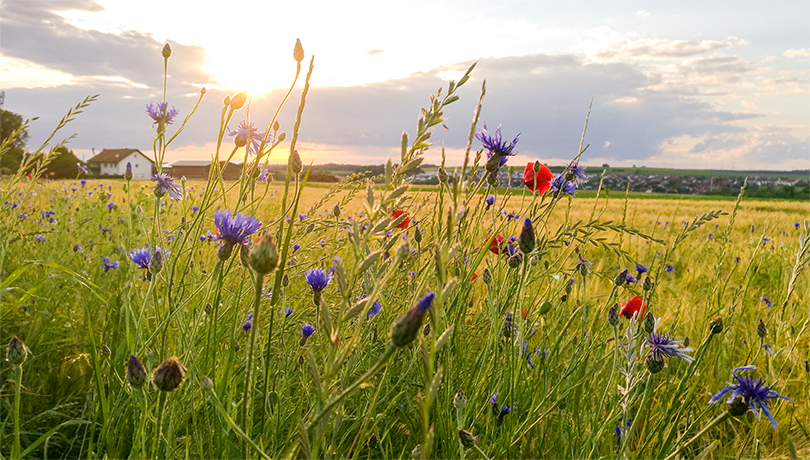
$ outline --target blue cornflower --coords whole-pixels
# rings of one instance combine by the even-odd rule
[[[493,195],[488,195],[485,201],[487,206],[487,208],[488,208],[493,205],[494,205],[495,199]]]
[[[46,240],[46,238],[45,237],[41,235],[37,235],[36,238],[37,241],[41,242],[45,242]]]
[[[191,206],[190,209],[192,212],[197,212],[199,211],[199,207],[197,206]]]
[[[77,167],[79,171],[80,172],[86,175],[89,175],[89,171],[88,170],[85,166],[80,163],[77,162]]]
[[[589,181],[589,178],[585,175],[584,170],[585,172],[585,167],[580,165],[579,163],[575,163],[569,167],[570,171],[573,175],[573,181],[576,185],[580,185],[585,183]]]
[[[691,347],[683,348],[678,347],[683,342],[670,339],[668,334],[657,334],[657,328],[661,318],[656,318],[653,331],[647,339],[647,345],[653,352],[663,356],[670,357],[677,356],[690,363],[694,361],[694,358],[686,354],[695,350]]]
[[[528,343],[527,341],[523,341],[522,348],[522,355],[525,356],[527,364],[531,367],[532,370],[535,370],[535,366],[533,364],[530,360],[531,356],[531,353],[528,353],[527,350]]]
[[[330,283],[333,278],[333,274],[331,271],[327,272],[320,268],[314,268],[305,272],[305,278],[306,282],[310,285],[313,291],[320,292]]]
[[[675,266],[668,264],[667,264],[665,268],[665,272],[670,273],[668,272],[672,272],[675,268]]]
[[[178,200],[182,200],[182,196],[180,186],[174,183],[172,177],[165,173],[161,172],[152,176],[152,181],[156,181],[157,183],[154,188],[156,196],[163,196],[167,191],[171,199]]]
[[[308,217],[307,214],[303,213],[299,213],[298,215],[299,219],[303,221],[304,220]]]
[[[794,225],[795,229],[798,229],[800,226],[799,222],[795,222]]]
[[[768,386],[764,385],[764,381],[745,376],[741,376],[739,373],[745,370],[753,370],[758,368],[753,365],[749,365],[736,368],[732,370],[732,377],[738,383],[735,385],[728,385],[718,393],[712,397],[709,403],[714,403],[721,399],[726,393],[733,392],[727,402],[730,405],[737,399],[748,406],[745,411],[749,406],[761,422],[761,419],[757,408],[761,409],[775,429],[777,427],[777,423],[771,414],[768,408],[768,401],[772,399],[781,398],[793,402],[791,399],[779,394],[775,390],[770,390]]]
[[[293,309],[291,308],[282,309],[286,319],[288,317],[293,313]]]
[[[300,347],[305,345],[307,340],[315,331],[315,327],[309,324],[304,324],[302,327],[302,336],[300,340],[299,339],[299,343]]]
[[[764,297],[760,297],[760,301],[761,299],[768,307],[772,307],[772,303],[769,299]]]
[[[375,301],[369,309],[367,315],[369,319],[379,314],[382,309],[382,305],[379,301]]]
[[[239,213],[235,216],[232,216],[229,209],[215,211],[214,216],[214,222],[218,232],[217,240],[223,240],[227,243],[232,245],[248,243],[249,236],[255,233],[260,228],[262,224],[252,216],[245,216],[244,213]]]
[[[300,244],[296,243],[293,246],[293,252],[294,252],[298,251],[301,247]]]
[[[577,187],[575,183],[570,181],[566,181],[564,175],[560,174],[553,179],[551,184],[551,188],[552,192],[558,192],[567,194],[571,196],[575,196]]]
[[[647,273],[648,271],[648,267],[642,264],[635,263],[635,269],[638,273],[639,278],[643,273]]]
[[[633,283],[638,282],[638,281],[635,276],[631,275],[632,274],[627,273],[625,277],[625,281],[628,283]]]
[[[178,110],[173,107],[167,110],[168,106],[168,102],[160,102],[158,103],[151,103],[146,106],[146,110],[149,115],[154,121],[154,125],[162,123],[165,125],[173,123],[173,118],[179,113]]]
[[[236,130],[228,130],[229,136],[234,137],[234,143],[239,147],[241,147],[249,144],[248,152],[255,155],[259,149],[261,141],[265,134],[258,132],[256,126],[251,122],[249,126],[243,119],[239,124]],[[268,142],[271,142],[272,138],[272,132],[268,137]]]
[[[516,154],[513,150],[519,138],[520,134],[518,134],[510,144],[502,140],[501,131],[500,127],[497,128],[494,136],[489,136],[485,122],[481,132],[475,134],[475,136],[482,144],[484,148],[488,150],[487,155],[488,159],[494,155],[501,157],[512,156]]]
[[[102,262],[104,267],[104,271],[106,272],[111,269],[116,269],[119,267],[119,263],[117,260],[112,262],[110,262],[110,257],[103,257]]]
[[[248,315],[248,320],[243,324],[242,329],[246,332],[250,331],[250,330],[252,327],[252,314]]]
[[[108,202],[106,206],[111,213],[112,211],[116,206],[116,204],[111,202],[109,204]]]

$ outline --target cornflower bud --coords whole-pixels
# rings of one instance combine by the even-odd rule
[[[487,181],[489,185],[493,187],[497,187],[500,185],[497,174],[497,171],[491,171],[487,176]]]
[[[296,43],[294,47],[294,49],[293,56],[296,62],[301,63],[304,58],[304,52],[300,39],[296,39]]]
[[[647,333],[651,333],[654,331],[655,325],[655,319],[652,313],[651,312],[647,312],[644,319],[644,328]]]
[[[476,440],[474,436],[469,432],[462,429],[458,433],[460,441],[465,448],[472,448],[474,445]]]
[[[287,274],[285,273],[282,279],[282,285],[283,287],[287,287],[289,284],[289,278]]]
[[[688,336],[683,339],[683,346],[684,348],[688,348],[691,342],[690,341],[689,337]]]
[[[152,256],[149,262],[148,269],[148,273],[152,275],[156,275],[162,271],[163,265],[163,260],[162,251],[156,250]]]
[[[482,274],[482,276],[483,280],[486,285],[490,285],[492,283],[493,279],[491,272],[486,268],[485,268]]]
[[[237,94],[230,99],[230,105],[233,110],[238,110],[243,107],[247,100],[247,93],[248,92],[244,91]]]
[[[454,397],[453,403],[455,408],[458,409],[462,409],[466,406],[467,400],[466,396],[462,390],[458,390]]]
[[[487,160],[485,167],[487,172],[491,174],[493,173],[497,173],[500,167],[500,155],[494,154]]]
[[[761,338],[764,338],[767,334],[767,329],[762,319],[760,319],[757,327],[756,330],[757,335]]]
[[[608,319],[607,317],[608,322],[612,327],[616,327],[619,323],[620,318],[619,317],[617,309],[619,304],[615,304],[609,309],[608,314]]]
[[[130,355],[126,371],[126,378],[129,384],[134,388],[140,388],[147,382],[147,373],[142,363],[134,355]]]
[[[128,162],[126,166],[126,170],[124,174],[124,179],[128,182],[132,180],[133,176],[132,167],[130,162]]]
[[[164,361],[155,371],[153,377],[153,381],[156,387],[161,391],[173,391],[184,381],[186,369],[175,356]]]
[[[517,332],[517,325],[513,323],[513,316],[511,313],[507,313],[503,324],[501,333],[504,337],[508,338],[512,336],[512,334]]]
[[[297,175],[302,171],[303,167],[302,161],[296,149],[290,156],[290,167],[293,173]]]
[[[523,227],[520,234],[518,238],[518,244],[520,249],[523,253],[528,254],[534,250],[535,246],[535,236],[532,222],[530,218],[525,218]]]
[[[162,49],[162,57],[163,55],[164,59],[168,59],[171,55],[172,51],[170,46],[169,43],[166,43]]]
[[[404,260],[409,256],[410,252],[410,248],[407,242],[404,242],[397,250],[396,256],[396,260],[400,262]]]
[[[391,335],[393,344],[398,347],[403,347],[409,344],[415,339],[427,312],[435,298],[434,292],[429,292],[418,301],[416,306],[399,317],[392,327]]]
[[[643,284],[643,290],[645,291],[649,291],[653,288],[654,284],[651,281],[648,275],[647,277],[645,277]]]
[[[225,106],[229,106],[231,101],[231,97],[226,95],[223,99],[223,103]]]
[[[24,363],[27,357],[27,350],[25,346],[21,340],[17,337],[13,336],[10,341],[8,345],[6,356],[6,360],[13,366],[18,366]]]
[[[333,214],[335,217],[339,217],[341,212],[339,205],[336,204],[333,209]]]
[[[283,132],[279,134],[277,139],[277,143],[280,143],[286,140],[286,132]]]
[[[659,352],[653,351],[648,354],[645,360],[646,366],[650,373],[655,374],[661,371],[664,367],[664,362],[663,357]]]
[[[239,250],[240,262],[243,267],[247,268],[251,268],[250,261],[250,248],[246,245],[240,245]]]
[[[265,232],[262,238],[250,253],[250,265],[257,274],[264,275],[273,271],[277,266],[279,257],[273,237],[269,232]]]
[[[508,266],[513,269],[517,269],[523,261],[523,257],[522,253],[518,251],[513,255],[509,257],[508,262]]]
[[[372,433],[367,441],[367,446],[368,444],[369,449],[375,449],[378,443],[378,439],[376,433]]]
[[[414,234],[414,240],[418,243],[420,243],[422,240],[422,234],[418,226],[416,226]]]
[[[710,329],[710,333],[714,335],[714,334],[718,334],[723,331],[724,326],[722,318],[718,316],[711,320],[709,327]]]
[[[230,257],[232,253],[233,249],[233,244],[229,242],[225,241],[217,250],[217,256],[219,260],[223,262],[227,261]]]
[[[626,283],[626,277],[628,273],[629,272],[625,269],[617,275],[614,279],[614,284],[617,286],[621,286]]]
[[[165,194],[165,192],[162,186],[159,183],[154,186],[153,192],[155,197],[159,199],[160,198],[162,198]]]

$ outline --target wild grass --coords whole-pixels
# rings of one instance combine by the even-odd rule
[[[447,181],[431,191],[411,190],[406,173],[418,166],[445,105],[452,103],[470,74],[432,97],[420,116],[414,136],[403,135],[401,159],[387,166],[383,187],[354,175],[327,189],[311,187],[295,146],[313,66],[311,62],[288,146],[274,117],[254,156],[246,153],[251,141],[225,148],[225,127],[243,113],[239,94],[225,101],[218,137],[224,158],[245,151],[245,168],[240,181],[225,181],[216,169],[207,182],[179,181],[181,201],[145,182],[118,179],[52,182],[19,174],[1,181],[5,204],[0,209],[0,312],[3,340],[19,337],[25,348],[13,342],[2,368],[1,456],[15,458],[713,458],[797,458],[810,456],[808,342],[810,283],[806,272],[810,234],[806,203],[739,201],[643,200],[620,196],[580,198],[553,191],[531,195],[495,188],[468,173],[483,160],[484,151],[472,149],[480,108],[474,113],[465,168],[447,169]],[[732,417],[724,400],[710,405],[709,398],[733,382],[731,370],[744,365],[758,366],[748,373],[794,402],[775,399],[768,404],[778,427],[748,411]],[[647,344],[653,318],[658,318],[656,333],[690,341],[692,363],[674,356],[658,368]],[[214,225],[215,210],[252,215],[263,224],[244,244],[224,242],[227,231]],[[287,176],[263,182],[258,179],[269,155],[288,157]],[[617,309],[637,294],[653,317],[617,318]],[[335,276],[318,297],[306,277],[313,268]],[[172,139],[163,123],[156,129],[155,157],[161,159]],[[146,247],[152,258],[147,271],[131,261],[130,251]],[[518,236],[512,244],[491,252],[489,242],[494,235]],[[638,275],[637,283],[616,277],[624,270]],[[296,48],[297,80],[304,54]],[[315,327],[313,335],[302,339],[303,325]],[[132,358],[143,364],[143,386]],[[162,247],[160,264],[155,262],[154,248]]]

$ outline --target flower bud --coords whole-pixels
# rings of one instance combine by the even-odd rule
[[[163,267],[163,260],[162,251],[156,250],[153,254],[149,262],[148,268],[148,272],[153,275],[159,274]]]
[[[238,110],[243,107],[247,100],[247,93],[248,92],[244,91],[237,94],[230,99],[230,105],[233,110]]]
[[[618,304],[615,304],[609,309],[608,314],[608,319],[607,317],[608,322],[611,326],[616,327],[619,323],[620,318],[619,317],[617,309],[618,309]]]
[[[129,161],[126,166],[126,170],[124,174],[124,179],[127,181],[131,181],[133,177],[133,173],[131,164]]]
[[[294,49],[293,56],[296,62],[301,63],[304,58],[304,52],[300,39],[296,39],[296,43],[294,47]]]
[[[336,204],[333,209],[333,214],[335,217],[339,217],[341,212],[339,205]]]
[[[283,132],[279,134],[277,138],[277,143],[280,143],[286,140],[286,132]]]
[[[653,287],[654,285],[650,279],[648,275],[647,277],[645,277],[643,284],[643,289],[646,293],[646,291],[650,291]]]
[[[448,175],[446,171],[441,167],[439,167],[437,173],[438,179],[440,183],[442,183],[446,184],[448,181]]]
[[[625,269],[617,275],[614,279],[614,284],[617,286],[621,286],[626,283],[626,277],[628,273],[629,272]]]
[[[655,374],[661,371],[664,367],[664,362],[663,357],[659,352],[653,351],[648,354],[645,360],[646,366],[650,373]]]
[[[409,256],[410,252],[410,248],[407,242],[404,242],[397,250],[396,257],[398,262],[400,262],[404,260]]]
[[[470,432],[463,430],[459,430],[458,435],[459,435],[459,439],[462,444],[465,448],[472,448],[474,445],[476,440],[474,436]]]
[[[294,174],[298,174],[303,170],[303,165],[300,156],[295,149],[294,152],[290,155],[290,159],[289,163],[291,169]]]
[[[200,383],[203,388],[210,391],[214,388],[213,383],[213,382],[209,377],[205,376],[204,375],[201,379]]]
[[[738,394],[725,404],[729,405],[728,412],[733,416],[739,416],[743,415],[748,411],[750,407],[744,396],[742,394]]]
[[[173,391],[184,381],[186,369],[175,356],[164,361],[155,371],[153,377],[153,381],[156,387],[161,391]]]
[[[414,236],[414,240],[418,243],[420,243],[422,240],[422,234],[418,226],[415,229]]]
[[[500,167],[500,155],[493,155],[487,160],[485,167],[487,172],[491,174],[496,173]]]
[[[714,334],[718,334],[723,331],[724,326],[722,318],[718,316],[711,320],[709,327],[710,329],[710,333],[714,335]]]
[[[541,168],[541,165],[539,161],[535,161],[534,165],[533,166],[533,172],[538,174]]]
[[[217,256],[219,260],[224,262],[228,260],[232,254],[233,248],[233,244],[226,241],[218,248],[217,252]]]
[[[458,390],[454,397],[453,403],[455,408],[458,409],[462,409],[466,406],[467,400],[466,396],[462,390]]]
[[[508,338],[512,336],[513,334],[517,332],[517,325],[513,323],[513,316],[511,313],[507,313],[503,324],[501,332],[504,337]]]
[[[494,187],[498,187],[500,184],[497,174],[497,171],[492,171],[494,172],[490,172],[487,176],[487,181],[490,186]]]
[[[170,46],[169,43],[166,43],[162,49],[162,57],[163,55],[164,59],[168,59],[171,55],[172,51]]]
[[[644,318],[644,320],[643,324],[644,328],[647,333],[651,333],[654,331],[655,325],[655,319],[652,313],[653,312],[647,312]]]
[[[27,357],[27,350],[25,346],[21,340],[17,337],[13,336],[10,341],[7,349],[6,360],[13,366],[18,366],[24,363]]]
[[[282,278],[282,285],[283,287],[287,287],[289,284],[289,278],[286,272]]]
[[[532,222],[530,218],[525,218],[523,227],[520,234],[518,238],[518,244],[520,249],[523,253],[528,254],[534,250],[535,246],[535,236]]]
[[[374,449],[377,447],[378,443],[378,439],[376,433],[372,433],[368,439],[367,442],[369,449]]]
[[[247,268],[251,268],[250,261],[250,248],[246,245],[239,245],[239,250],[240,262],[243,267]]]
[[[491,272],[486,268],[485,268],[482,274],[482,276],[483,280],[486,285],[490,285],[492,283],[493,279]]]
[[[762,319],[760,319],[757,327],[756,330],[757,335],[761,338],[764,338],[767,334],[767,329]]]
[[[687,336],[683,339],[682,344],[683,342],[683,347],[685,348],[689,347],[690,343],[691,343],[689,337]]]
[[[161,198],[166,194],[163,188],[159,183],[154,186],[153,192],[155,197],[159,199],[160,198]]]
[[[253,249],[250,254],[250,265],[257,274],[264,275],[271,272],[277,267],[279,256],[273,237],[269,232],[266,232],[260,241]]]
[[[393,344],[398,347],[403,347],[411,343],[416,337],[426,314],[436,296],[433,292],[428,292],[422,299],[417,302],[417,305],[399,317],[392,327],[391,336]]]
[[[129,384],[134,388],[141,388],[147,381],[147,374],[145,368],[135,355],[130,355],[126,371],[126,378]]]
[[[517,251],[515,254],[509,257],[507,263],[508,261],[508,266],[513,269],[517,269],[519,267],[523,260],[523,256],[521,252]]]
[[[552,306],[552,305],[549,301],[545,301],[540,305],[538,313],[541,316],[546,314],[551,310]]]

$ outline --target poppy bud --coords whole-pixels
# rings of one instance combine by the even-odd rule
[[[247,100],[247,92],[243,91],[234,96],[230,100],[230,105],[233,110],[238,110],[243,107]]]
[[[660,353],[653,351],[648,354],[645,360],[646,366],[650,373],[655,374],[661,371],[664,367],[664,362],[663,357]]]
[[[767,334],[767,329],[762,319],[760,319],[757,327],[756,330],[757,335],[761,338],[764,338]]]
[[[267,231],[260,241],[251,252],[249,262],[254,271],[261,276],[271,272],[277,267],[279,255],[272,235]]]
[[[163,260],[162,251],[156,250],[152,256],[149,262],[148,269],[148,273],[155,275],[162,271],[163,265]]]
[[[533,170],[535,173],[539,173],[541,166],[539,161],[535,161],[534,165],[533,166]]]
[[[650,291],[653,287],[654,285],[651,281],[649,277],[650,276],[646,277],[645,278],[643,284],[643,290],[646,291]]]
[[[619,317],[617,309],[619,304],[615,304],[609,309],[608,314],[608,322],[611,326],[615,327],[618,325],[619,321]]]
[[[172,51],[170,46],[167,42],[162,49],[162,56],[166,59],[168,59],[171,55]]]
[[[486,285],[490,285],[493,280],[493,278],[491,272],[487,269],[489,268],[485,268],[482,274],[482,278],[483,280]]]
[[[132,167],[130,162],[128,162],[126,166],[126,170],[124,174],[124,179],[127,181],[131,181],[133,177]]]
[[[294,174],[298,174],[302,171],[303,167],[302,161],[299,154],[298,154],[297,150],[293,150],[295,151],[290,155],[290,168]]]
[[[651,333],[654,331],[655,325],[655,320],[653,315],[651,312],[647,312],[646,316],[645,314],[643,325],[644,323],[644,328],[647,333]]]
[[[467,400],[466,396],[462,390],[458,390],[454,397],[453,403],[455,408],[458,409],[462,409],[466,406]]]
[[[218,248],[217,255],[218,259],[223,262],[227,261],[230,257],[232,253],[233,249],[233,244],[226,241]]]
[[[428,292],[422,299],[418,301],[416,306],[399,317],[392,327],[391,335],[393,344],[398,347],[403,347],[409,344],[415,339],[427,312],[435,298],[434,292]]]
[[[711,335],[712,334],[718,334],[723,331],[724,326],[722,318],[718,316],[719,317],[716,317],[712,320],[711,321],[709,326]]]
[[[24,363],[27,357],[27,350],[25,346],[21,340],[17,337],[13,336],[10,341],[7,349],[6,360],[13,366],[18,366]]]
[[[552,306],[552,304],[548,301],[544,301],[540,306],[539,310],[538,312],[541,316],[546,314],[551,310]]]
[[[175,356],[164,361],[155,371],[153,377],[153,381],[156,387],[161,391],[173,391],[183,382],[186,370]]]
[[[626,277],[628,273],[629,272],[625,269],[617,275],[614,279],[614,284],[617,286],[622,286],[626,281]]]
[[[296,62],[301,63],[304,58],[304,52],[300,39],[296,39],[296,43],[294,47],[294,51],[293,56]]]
[[[126,372],[126,378],[129,384],[134,388],[140,388],[147,382],[147,374],[145,368],[135,355],[131,355],[128,362]]]
[[[533,227],[532,222],[530,218],[526,218],[520,234],[518,240],[518,244],[520,249],[523,253],[528,254],[534,250],[535,246],[535,236]]]
[[[335,217],[339,217],[341,212],[339,205],[336,204],[333,209],[333,214]]]
[[[472,448],[474,445],[476,440],[474,436],[470,432],[463,430],[459,430],[458,435],[459,435],[459,439],[462,444],[465,448]]]
[[[223,103],[225,106],[229,106],[231,101],[231,97],[226,95],[223,99]]]

